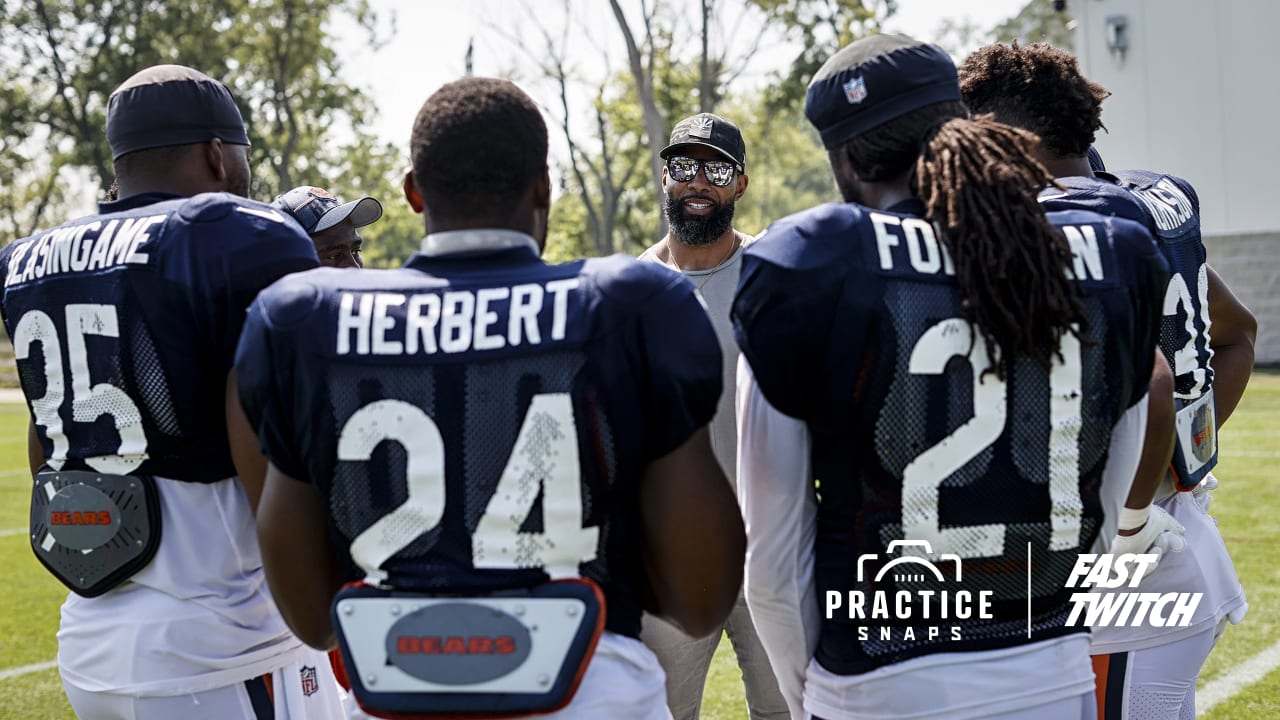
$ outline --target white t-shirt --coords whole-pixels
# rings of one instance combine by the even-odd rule
[[[724,388],[714,417],[710,424],[710,439],[713,452],[731,482],[737,483],[737,442],[736,413],[734,405],[734,387],[739,350],[734,338],[730,312],[740,275],[743,251],[754,239],[739,232],[740,246],[718,266],[705,270],[683,270],[683,274],[692,282],[705,305],[720,345],[722,355]],[[656,256],[654,244],[637,258],[642,261],[661,263]]]
[[[155,558],[129,581],[94,599],[71,594],[62,607],[58,661],[63,680],[81,690],[147,696],[167,696],[199,692],[241,682],[295,661],[306,652],[306,646],[291,633],[277,610],[266,584],[253,515],[240,482],[234,477],[211,483],[192,483],[156,478],[162,518],[161,539]]]

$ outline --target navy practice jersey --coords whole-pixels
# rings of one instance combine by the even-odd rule
[[[221,193],[184,198],[151,192],[100,205],[100,212],[20,240],[0,250],[0,273],[3,277],[2,319],[14,345],[20,378],[48,464],[56,469],[93,469],[103,472],[148,474],[185,481],[210,482],[234,476],[225,427],[225,384],[247,308],[257,292],[282,275],[318,265],[313,245],[294,223],[267,205]]]
[[[1212,355],[1209,331],[1211,321],[1208,305],[1208,266],[1201,236],[1197,194],[1188,183],[1180,178],[1139,170],[1125,170],[1115,174],[1099,173],[1097,178],[1061,178],[1056,181],[1067,186],[1067,193],[1051,188],[1041,194],[1041,201],[1048,210],[1078,208],[1136,220],[1144,224],[1153,235],[1169,267],[1169,280],[1165,290],[1159,344],[1175,375],[1175,398],[1180,408],[1190,405],[1211,391],[1213,382]],[[1216,464],[1216,442],[1196,443],[1199,457],[1183,456],[1181,436],[1173,466],[1180,483],[1186,488],[1194,487]],[[1202,437],[1213,432],[1211,427],[1195,429],[1195,434]]]
[[[1190,185],[1180,178],[1142,170],[1125,170],[1116,172],[1114,177],[1140,201],[1147,212],[1149,225],[1169,265],[1170,279],[1164,302],[1166,314],[1161,333],[1161,346],[1175,374],[1175,397],[1184,400],[1195,400],[1212,388],[1213,377],[1209,330],[1207,259],[1201,235],[1198,196]]]
[[[482,592],[530,586],[561,577],[589,577],[605,589],[609,630],[637,637],[645,579],[638,483],[647,464],[675,449],[712,418],[721,390],[720,351],[704,309],[683,277],[662,267],[619,256],[552,266],[539,260],[531,240],[521,247],[455,256],[414,255],[402,270],[314,271],[285,278],[254,303],[235,364],[243,402],[270,460],[287,475],[313,484],[329,507],[331,536],[368,578],[402,590],[433,593]]]
[[[951,260],[915,201],[885,213],[850,204],[827,204],[777,222],[747,253],[733,314],[738,341],[763,394],[779,411],[806,422],[812,435],[812,461],[819,498],[815,559],[817,598],[863,591],[869,614],[877,591],[892,604],[897,592],[934,592],[932,619],[850,618],[842,612],[823,619],[816,659],[836,674],[856,674],[930,653],[987,650],[1043,640],[1083,629],[1065,627],[1070,591],[1064,587],[1079,551],[1091,545],[1101,523],[1099,488],[1114,424],[1147,392],[1166,268],[1148,233],[1135,223],[1080,211],[1049,213],[1050,220],[1065,233],[1075,254],[1073,270],[1083,291],[1088,327],[1064,338],[1052,373],[1028,357],[1005,361],[1003,381],[990,371],[984,340],[965,320]],[[991,592],[990,618],[938,615],[958,591]],[[908,555],[933,561],[938,577],[894,562]],[[1028,615],[1028,546],[1031,554],[1031,619]],[[931,638],[921,625],[948,627]]]

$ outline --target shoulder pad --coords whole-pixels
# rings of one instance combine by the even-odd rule
[[[859,205],[850,203],[827,203],[777,220],[760,234],[747,251],[751,255],[771,264],[795,270],[813,269],[827,266],[848,254],[857,245],[852,234],[860,231],[859,225],[867,218],[866,209]]]
[[[323,292],[322,288],[332,284],[333,279],[325,275],[344,271],[334,268],[316,268],[307,271],[286,275],[271,285],[261,293],[258,302],[270,325],[276,328],[285,329],[300,323],[313,315],[323,301]]]
[[[639,303],[649,299],[666,289],[683,281],[683,275],[659,263],[639,261],[629,256],[617,254],[608,257],[588,259],[581,267],[581,274],[591,277],[601,293],[613,301],[625,304]]]
[[[245,216],[281,223],[289,221],[285,216],[271,205],[225,193],[203,193],[187,199],[179,209],[179,216],[185,221],[191,223],[206,223],[224,220],[234,212],[238,210]]]

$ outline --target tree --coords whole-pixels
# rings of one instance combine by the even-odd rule
[[[840,200],[820,138],[804,116],[802,103],[771,112],[768,108],[772,98],[769,88],[727,101],[725,113],[730,117],[758,118],[756,122],[743,123],[742,128],[748,152],[748,189],[735,212],[735,228],[756,235],[772,222],[788,215],[819,204]]]
[[[666,233],[659,179],[663,163],[659,155],[675,119],[700,111],[712,112],[725,97],[725,87],[743,72],[764,35],[755,32],[746,43],[737,41],[749,19],[764,20],[758,11],[743,1],[699,0],[697,45],[682,41],[689,34],[676,32],[683,19],[674,5],[663,0],[609,1],[609,12],[623,39],[622,48],[595,39],[580,14],[585,4],[564,0],[558,17],[527,5],[518,30],[489,26],[508,46],[515,47],[525,61],[519,70],[535,75],[529,89],[553,120],[553,128],[568,148],[560,183],[561,191],[580,195],[574,206],[585,214],[587,238],[594,254],[638,250]],[[575,62],[586,43],[599,62]],[[613,70],[620,54],[626,70]],[[568,245],[582,244],[575,238]]]
[[[327,2],[320,0],[275,0],[248,4],[233,20],[241,38],[231,46],[229,84],[247,111],[246,119],[254,145],[257,164],[255,194],[264,196],[282,192],[296,186],[338,177],[351,153],[336,146],[333,128],[342,127],[355,134],[373,115],[367,99],[342,80],[333,38],[324,29],[333,19],[364,33],[375,46],[374,17],[366,0]]]
[[[1070,15],[1064,10],[1055,10],[1052,0],[1030,0],[1017,15],[996,26],[992,32],[995,42],[1011,42],[1015,40],[1025,43],[1045,42],[1069,51],[1073,51],[1073,33],[1074,23]]]
[[[669,91],[681,84],[660,82],[681,74],[680,67],[691,65],[681,62],[686,53],[675,42],[676,35],[668,6],[656,1],[650,6],[646,0],[640,0],[641,25],[644,29],[643,42],[637,40],[618,0],[610,0],[611,9],[623,38],[636,97],[643,113],[644,134],[649,152],[650,187],[659,206],[662,202],[662,193],[658,181],[663,164],[660,154],[669,137],[668,130],[677,117],[691,114],[687,94],[675,96]],[[751,5],[741,5],[733,23],[727,22],[727,5],[717,0],[699,0],[699,32],[698,73],[692,90],[698,99],[698,112],[714,112],[728,83],[740,75],[758,48],[764,33],[757,33],[743,46],[735,42],[744,19],[750,15]],[[680,97],[679,103],[666,103],[665,113],[660,97],[659,85],[666,89],[667,98]],[[658,237],[666,233],[665,216],[660,214]],[[720,39],[718,50],[712,43],[713,38]]]
[[[264,196],[289,188],[296,179],[341,164],[341,155],[334,152],[330,130],[341,118],[354,126],[364,121],[367,112],[357,92],[340,82],[332,38],[323,30],[332,18],[347,16],[372,35],[373,19],[366,0],[323,2],[319,0],[1,0],[0,55],[5,60],[0,75],[5,91],[4,117],[19,116],[48,130],[50,146],[68,146],[66,165],[88,167],[104,192],[114,179],[110,152],[103,132],[108,95],[123,80],[145,66],[163,63],[188,64],[228,83],[241,105],[259,163],[255,193]]]
[[[569,65],[570,39],[577,27],[571,5],[566,0],[558,27],[547,25],[544,16],[526,6],[526,26],[538,34],[533,46],[525,37],[497,27],[493,28],[522,55],[547,91],[531,88],[553,123],[552,133],[556,130],[567,146],[568,154],[561,169],[560,191],[579,196],[578,206],[586,220],[581,236],[564,240],[573,246],[589,247],[592,254],[609,254],[622,248],[615,231],[620,216],[624,214],[624,197],[643,164],[643,131],[638,127],[640,112],[626,90],[619,90],[620,73],[610,72],[608,54],[603,54],[604,74],[597,79],[584,79],[579,71]],[[584,114],[580,109],[584,92],[591,109]],[[578,124],[585,119],[586,128]]]
[[[879,31],[882,22],[896,11],[897,0],[746,0],[763,11],[769,24],[780,29],[786,39],[800,48],[785,75],[776,76],[767,106],[771,112],[790,106],[802,105],[809,81],[824,62],[840,48],[863,36]]]
[[[67,191],[69,168],[67,154],[55,148],[51,151],[32,151],[32,147],[39,147],[39,143],[24,143],[21,138],[8,137],[0,138],[0,188],[4,189],[0,196],[0,243],[32,234],[45,225],[48,219],[63,208],[68,202]]]
[[[655,40],[654,15],[645,0],[641,0],[641,14],[644,31],[644,46],[637,42],[618,0],[608,0],[624,40],[628,62],[643,120],[644,135],[649,152],[650,178],[656,178],[660,175],[662,164],[659,154],[665,143],[667,127],[654,99],[654,82],[655,60],[658,50]],[[653,186],[656,194],[660,196],[661,192],[655,182]],[[665,221],[660,224],[665,229]]]
[[[985,44],[990,42],[989,32],[984,30],[975,23],[967,19],[944,18],[938,25],[934,33],[934,42],[954,58],[958,63],[973,50]]]
[[[181,0],[174,2],[107,0],[98,3],[87,0],[5,0],[5,23],[0,29],[0,43],[16,64],[5,63],[4,85],[26,88],[25,111],[36,122],[49,128],[52,143],[71,141],[70,163],[90,168],[103,191],[109,187],[113,178],[110,154],[103,131],[107,98],[116,85],[142,67],[165,62],[183,62],[199,67],[217,78],[228,74],[226,32],[245,4],[243,0]]]
[[[362,256],[366,267],[398,267],[412,254],[417,251],[424,234],[424,219],[413,211],[403,196],[403,178],[410,161],[398,146],[380,140],[367,132],[360,132],[353,141],[343,147],[346,158],[341,173],[334,175],[329,188],[341,198],[348,201],[366,195],[376,198],[384,209],[380,220],[358,231],[364,240]]]

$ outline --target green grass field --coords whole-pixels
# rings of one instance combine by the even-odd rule
[[[1280,373],[1256,373],[1242,404],[1221,436],[1219,478],[1222,485],[1212,504],[1248,593],[1251,608],[1245,624],[1229,629],[1210,657],[1201,675],[1201,689],[1280,641],[1280,504],[1280,497],[1269,485],[1274,463],[1280,464]],[[29,478],[25,465],[25,406],[0,403],[0,576],[7,577],[10,591],[0,597],[0,719],[60,720],[73,718],[54,669],[12,675],[7,670],[55,659],[58,608],[65,592],[33,558],[23,531],[27,523]],[[741,720],[747,717],[738,671],[728,642],[721,643],[708,682],[702,717],[708,720]],[[1256,720],[1280,718],[1280,671],[1273,671],[1202,716],[1214,720]]]

